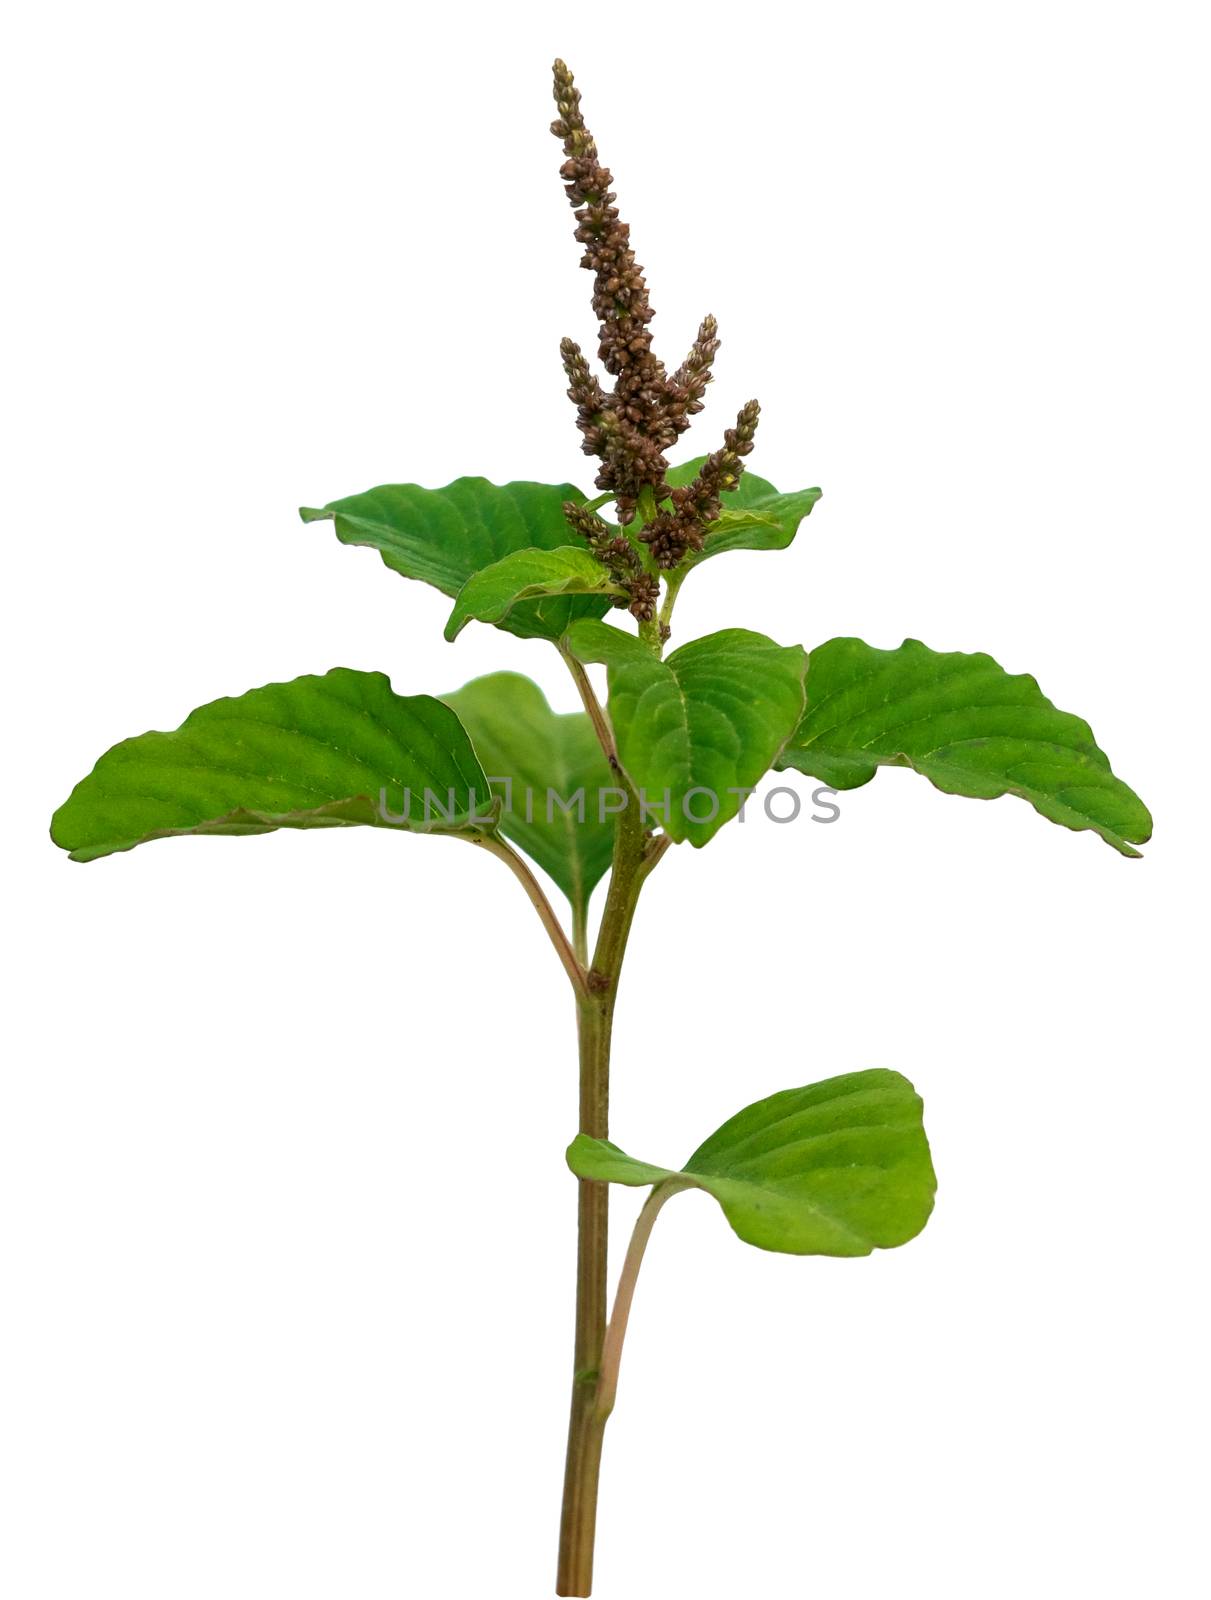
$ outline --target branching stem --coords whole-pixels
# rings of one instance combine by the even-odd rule
[[[587,1597],[591,1591],[601,1453],[609,1407],[601,1407],[607,1325],[609,1185],[582,1179],[578,1183],[578,1242],[573,1381],[561,1519],[557,1595]],[[591,966],[585,974],[586,990],[578,1002],[580,1098],[579,1131],[595,1138],[608,1138],[609,1069],[613,1014],[625,948],[642,885],[672,842],[667,835],[653,837],[646,831],[638,797],[621,769],[613,730],[584,667],[562,643],[560,648],[607,761],[624,789],[627,803],[617,823],[607,897]],[[587,907],[574,909],[573,951],[583,970],[587,957]],[[611,1405],[616,1382],[617,1358],[609,1391]],[[625,1312],[618,1333],[619,1345],[625,1326]]]
[[[579,1179],[576,1311],[572,1393],[561,1522],[557,1586],[559,1596],[588,1596],[591,1590],[599,1475],[606,1414],[600,1411],[601,1377],[607,1318],[608,1184]],[[625,948],[642,885],[667,848],[668,838],[652,838],[645,830],[636,795],[628,788],[628,803],[618,821],[607,897],[588,981],[588,996],[578,1004],[580,1071],[580,1131],[596,1139],[608,1138],[609,1069],[612,1020]]]

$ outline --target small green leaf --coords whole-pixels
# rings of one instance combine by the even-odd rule
[[[606,664],[609,678],[609,711],[622,765],[656,821],[674,838],[701,847],[739,810],[743,800],[771,765],[803,713],[806,656],[800,647],[781,647],[763,635],[733,628],[683,645],[662,662],[635,637],[598,621],[581,621],[568,630],[567,647],[582,661]]]
[[[594,619],[575,623],[569,630],[564,642],[573,655],[583,663],[597,663],[619,672],[652,664],[663,665],[649,646],[636,635]]]
[[[122,742],[105,753],[52,819],[52,838],[76,860],[86,861],[158,838],[189,834],[256,835],[279,827],[304,828],[362,824],[423,832],[482,831],[494,825],[497,807],[468,737],[453,710],[430,696],[397,696],[385,675],[341,669],[263,687],[196,708],[175,733],[151,732]]]
[[[444,699],[465,725],[501,806],[500,831],[516,843],[546,871],[576,907],[585,908],[593,889],[610,867],[614,826],[609,814],[603,821],[599,790],[612,787],[611,774],[589,719],[584,713],[555,714],[537,685],[522,675],[502,671],[476,679]]]
[[[471,619],[503,627],[520,602],[535,600],[534,615],[539,621],[557,626],[566,615],[567,607],[549,603],[559,596],[579,595],[616,596],[623,593],[611,578],[606,568],[583,546],[558,548],[553,550],[530,549],[516,551],[471,576],[461,589],[445,629],[446,640],[453,641]]]
[[[855,638],[837,638],[814,649],[809,656],[807,711],[776,765],[796,768],[837,789],[852,789],[869,782],[880,765],[906,766],[921,773],[943,792],[983,799],[1012,793],[1026,800],[1045,818],[1077,831],[1090,829],[1126,856],[1139,856],[1132,846],[1149,840],[1152,820],[1141,800],[1115,775],[1084,720],[1056,708],[1042,693],[1033,676],[1008,674],[987,654],[937,653],[911,638],[893,650],[878,650]]]
[[[767,481],[746,470],[736,489],[723,495],[721,516],[709,526],[702,551],[690,553],[685,564],[692,567],[716,555],[736,550],[780,550],[790,545],[801,523],[821,496],[819,487],[781,494]],[[707,458],[701,457],[672,469],[665,476],[671,488],[691,483]]]
[[[385,564],[406,577],[425,581],[453,599],[473,575],[519,550],[567,548],[571,532],[561,509],[564,502],[583,503],[585,496],[572,485],[549,485],[520,481],[499,486],[479,477],[463,477],[438,490],[412,484],[386,485],[330,503],[321,509],[300,508],[304,522],[331,518],[341,542],[377,548]],[[499,625],[519,637],[557,639],[575,617],[601,617],[609,608],[609,599],[589,595],[517,604]]]
[[[655,1184],[679,1176],[671,1170],[635,1160],[609,1141],[596,1139],[584,1134],[578,1134],[566,1151],[568,1164],[576,1176],[594,1181],[611,1182],[633,1187]]]
[[[635,1161],[611,1143],[579,1135],[568,1149],[568,1164],[578,1177],[635,1186],[665,1182],[703,1189],[717,1199],[734,1231],[748,1244],[782,1253],[858,1256],[904,1244],[922,1230],[932,1210],[936,1183],[922,1119],[922,1103],[908,1079],[890,1070],[872,1070],[839,1076],[802,1088],[783,1091],[744,1108],[701,1145],[679,1172]]]

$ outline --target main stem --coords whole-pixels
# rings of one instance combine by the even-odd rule
[[[583,1598],[591,1593],[599,1472],[607,1411],[601,1408],[601,1368],[607,1316],[608,1184],[579,1179],[574,1370],[561,1521],[557,1595]],[[594,1138],[608,1137],[609,1067],[613,1013],[626,943],[642,883],[662,851],[663,842],[648,838],[634,793],[618,822],[609,888],[586,995],[578,996],[580,1087],[580,1131]]]

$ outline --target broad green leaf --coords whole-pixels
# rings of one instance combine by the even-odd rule
[[[445,629],[446,640],[453,641],[471,619],[504,627],[520,602],[535,600],[534,615],[556,626],[568,610],[559,603],[559,597],[573,595],[617,596],[623,594],[603,565],[584,546],[518,550],[471,576],[461,589]]]
[[[570,485],[549,485],[520,481],[499,486],[479,477],[465,477],[437,490],[411,484],[387,485],[332,502],[320,509],[300,508],[304,522],[330,518],[342,543],[376,547],[386,565],[405,576],[426,582],[455,598],[470,577],[518,550],[568,547],[571,533],[561,508],[564,501],[584,502],[583,493]],[[558,639],[572,619],[603,616],[610,601],[593,596],[576,596],[516,605],[500,626],[522,638]]]
[[[107,752],[54,815],[51,837],[76,860],[86,861],[158,838],[187,834],[256,835],[279,827],[302,828],[363,824],[426,832],[481,831],[494,825],[496,807],[470,741],[453,710],[430,696],[397,696],[384,674],[338,669],[260,688],[196,708],[175,733],[151,732],[122,742]]]
[[[855,638],[837,638],[814,649],[809,658],[806,713],[776,765],[796,768],[837,789],[852,789],[870,781],[880,765],[906,766],[918,771],[944,792],[978,798],[1018,795],[1046,818],[1077,831],[1091,829],[1125,856],[1139,856],[1133,845],[1149,840],[1152,820],[1141,800],[1115,775],[1084,720],[1056,708],[1042,693],[1033,676],[1008,674],[987,654],[937,653],[911,638],[894,650],[878,650]]]
[[[716,555],[736,550],[776,550],[786,548],[794,538],[800,524],[821,496],[819,487],[782,494],[767,481],[746,470],[736,489],[723,495],[721,516],[709,526],[702,551],[690,553],[685,564],[692,567]],[[692,481],[707,458],[701,457],[672,469],[665,475],[670,487],[679,487]]]
[[[555,714],[537,685],[520,674],[501,672],[477,678],[458,691],[443,697],[467,730],[501,807],[500,830],[543,867],[576,907],[585,908],[593,889],[610,867],[614,824],[608,814],[603,822],[600,789],[612,787],[611,774],[589,720],[584,713]]]
[[[932,1210],[936,1182],[922,1120],[922,1102],[906,1078],[889,1070],[872,1070],[835,1077],[806,1087],[783,1091],[746,1107],[703,1143],[679,1171],[638,1163],[608,1142],[579,1135],[568,1149],[568,1163],[578,1177],[635,1186],[667,1182],[679,1187],[698,1187],[715,1197],[739,1238],[760,1248],[787,1253],[857,1256],[903,1244],[922,1230]]]
[[[806,656],[800,647],[781,647],[763,635],[734,628],[683,645],[662,662],[635,637],[596,621],[581,621],[569,630],[567,645],[581,661],[603,663],[608,667],[610,715],[623,767],[647,804],[659,809],[668,795],[667,809],[651,813],[673,839],[701,847],[739,810],[742,802],[773,762],[803,713]]]

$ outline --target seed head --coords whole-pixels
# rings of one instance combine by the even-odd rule
[[[650,485],[659,500],[667,496],[665,449],[674,441],[693,401],[696,378],[689,378],[673,393],[663,365],[652,350],[648,327],[653,315],[644,274],[630,246],[628,229],[614,204],[611,172],[600,163],[596,145],[581,115],[579,92],[565,63],[555,61],[554,92],[558,114],[551,131],[561,139],[566,159],[560,171],[577,220],[576,239],[585,247],[581,265],[594,273],[593,308],[599,319],[599,359],[615,381],[613,395],[608,398],[590,375],[582,354],[571,341],[564,340],[565,365],[586,451],[602,458],[597,486],[615,494],[620,521],[631,522],[640,490]],[[575,376],[569,366],[569,346],[576,359]]]
[[[616,608],[629,610],[639,621],[652,621],[659,598],[659,580],[645,571],[638,551],[628,538],[593,512],[573,502],[565,502],[562,508],[569,525],[586,541],[592,554],[606,567],[612,580],[623,592],[612,600]]]
[[[753,399],[740,410],[735,427],[725,431],[723,448],[708,456],[699,472],[690,484],[673,489],[670,494],[672,509],[663,511],[639,533],[641,540],[649,545],[657,565],[664,569],[670,569],[680,564],[689,552],[702,550],[707,527],[720,515],[722,494],[736,489],[743,471],[743,457],[751,452],[760,411],[759,403]]]
[[[644,274],[631,248],[629,228],[618,215],[610,170],[601,164],[596,144],[583,119],[579,93],[568,67],[558,59],[554,65],[554,94],[558,115],[550,127],[563,146],[565,159],[560,171],[577,220],[575,236],[585,249],[580,264],[594,274],[593,306],[599,320],[599,359],[614,382],[611,394],[599,382],[578,344],[565,338],[560,349],[585,453],[600,458],[597,487],[613,495],[620,523],[632,523],[640,493],[649,487],[660,510],[640,534],[660,568],[671,569],[702,546],[704,527],[719,515],[719,496],[738,484],[744,455],[751,449],[758,411],[755,401],[741,411],[735,428],[726,431],[724,447],[708,458],[694,483],[674,491],[668,486],[666,452],[700,411],[719,342],[716,319],[706,316],[684,361],[670,376],[653,350],[649,328],[653,315]],[[642,565],[632,546],[622,541],[638,566],[631,568],[621,553],[612,558],[620,578],[632,586]],[[592,537],[569,518],[603,560],[602,535]],[[647,607],[645,586],[631,603]]]

